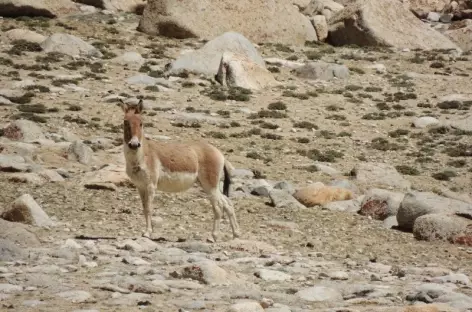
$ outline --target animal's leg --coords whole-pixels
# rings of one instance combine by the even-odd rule
[[[214,220],[212,234],[213,239],[216,243],[218,241],[220,232],[220,225],[222,216],[222,212],[220,208],[219,203],[218,196],[216,192],[211,192],[210,195],[210,200],[213,210],[214,216]]]
[[[144,233],[143,234],[144,238],[145,237],[151,238],[152,228],[152,203],[154,196],[155,192],[153,187],[154,186],[150,185],[145,189],[138,190],[142,201],[144,215],[146,224],[146,228]]]
[[[232,228],[233,238],[237,238],[240,237],[240,232],[239,225],[236,218],[234,210],[234,208],[230,199],[224,196],[222,195],[224,194],[219,193],[220,203],[220,204],[223,208],[224,209],[222,210],[227,212],[231,227]]]

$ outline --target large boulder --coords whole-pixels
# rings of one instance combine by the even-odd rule
[[[142,13],[144,7],[147,1],[143,0],[74,0],[77,2],[84,4],[111,11],[119,11],[137,13]]]
[[[389,190],[378,189],[374,188],[369,190],[365,195],[362,201],[360,209],[358,212],[361,215],[369,216],[377,220],[384,220],[391,216],[395,216],[402,201],[404,197],[403,193],[388,191]]]
[[[138,30],[150,34],[183,39],[195,37],[210,39],[224,32],[233,31],[241,33],[253,42],[268,42],[286,44],[303,45],[305,41],[309,40],[315,30],[307,28],[307,18],[301,14],[296,6],[287,1],[276,1],[248,0],[234,1],[226,0],[206,2],[199,0],[184,0],[180,1],[168,0],[149,0],[138,25]]]
[[[33,0],[35,1],[27,0],[0,0],[0,16],[7,17],[14,17],[25,16],[36,17],[40,16],[53,18],[58,16],[70,14],[78,11],[76,4],[71,0]]]
[[[331,186],[327,186],[320,182],[316,182],[308,186],[298,189],[292,196],[305,206],[308,207],[312,207],[316,205],[324,205],[331,202],[342,201],[349,200],[353,198],[353,194],[350,190],[338,187]]]
[[[102,57],[102,53],[96,48],[90,44],[79,38],[75,36],[67,34],[61,33],[55,33],[47,38],[46,40],[41,43],[41,47],[44,52],[57,52],[72,56],[74,57],[79,56]]]
[[[24,40],[28,42],[37,43],[41,43],[47,38],[41,34],[38,33],[27,29],[12,29],[5,32],[4,31],[4,36],[8,42],[11,42],[17,40]]]
[[[448,30],[443,33],[454,42],[464,51],[471,51],[472,49],[472,25],[463,28]]]
[[[213,77],[218,72],[219,66],[223,52],[228,51],[246,56],[250,60],[255,63],[265,67],[265,62],[257,50],[251,42],[241,34],[234,32],[227,32],[208,42],[201,48],[199,50],[186,53],[180,56],[170,65],[169,72],[171,74],[177,74],[183,71],[187,71],[199,74],[209,75]]]
[[[360,188],[369,188],[373,187],[391,189],[389,190],[408,191],[411,187],[411,182],[407,180],[391,165],[382,163],[360,162],[355,166],[351,172],[351,175],[355,176],[357,184]]]
[[[399,227],[406,230],[412,230],[416,220],[417,219],[422,216],[430,214],[438,214],[472,213],[472,204],[462,201],[441,196],[431,192],[423,192],[411,191],[406,194],[397,212],[397,219]]]
[[[389,46],[398,48],[443,49],[459,49],[457,45],[440,33],[418,19],[411,11],[404,7],[400,1],[396,0],[385,0],[381,1],[373,0],[358,0],[344,9],[336,13],[328,20],[329,26],[329,31],[328,42],[334,45],[338,46],[350,44],[355,44],[359,46]]]
[[[269,71],[264,67],[251,61],[251,60],[244,55],[237,54],[230,52],[224,52],[222,56],[217,74],[215,78],[221,85],[225,85],[229,87],[238,87],[255,90],[262,89],[266,87],[275,86],[277,82]]]
[[[5,220],[13,222],[18,222],[43,227],[54,226],[55,224],[44,211],[37,203],[32,196],[28,194],[24,194],[18,198],[12,203],[11,208],[3,212],[1,216]]]
[[[456,237],[467,233],[469,228],[472,226],[472,220],[455,215],[451,215],[438,213],[424,215],[416,219],[413,228],[414,237],[419,240],[434,241],[438,240],[443,241],[451,241]]]

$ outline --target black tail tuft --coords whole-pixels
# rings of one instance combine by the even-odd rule
[[[229,197],[229,192],[231,181],[229,173],[227,168],[225,164],[224,168],[224,179],[223,190],[223,194],[228,197]]]

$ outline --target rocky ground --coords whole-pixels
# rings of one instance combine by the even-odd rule
[[[384,172],[384,188],[404,192],[407,188],[427,192],[448,192],[464,198],[472,195],[471,130],[469,120],[472,95],[470,90],[471,56],[447,51],[419,51],[351,47],[335,48],[322,44],[295,47],[265,44],[257,47],[280,86],[251,92],[238,89],[227,92],[208,79],[185,74],[164,78],[165,66],[186,49],[198,49],[204,42],[153,37],[137,32],[138,17],[130,14],[116,15],[91,14],[67,19],[1,19],[1,30],[29,29],[46,36],[56,33],[72,34],[94,45],[103,58],[73,58],[66,55],[41,51],[38,45],[2,37],[0,59],[0,110],[2,134],[0,145],[0,201],[5,211],[22,195],[21,201],[31,208],[35,202],[48,214],[43,227],[0,221],[0,308],[13,311],[352,311],[472,311],[472,292],[470,283],[472,248],[441,241],[418,241],[411,233],[397,230],[378,220],[330,206],[296,209],[290,205],[278,205],[274,195],[269,196],[269,184],[286,180],[283,189],[303,187],[317,181],[352,189],[356,197],[377,186],[374,181],[361,181],[350,171],[361,164],[385,163],[394,166],[401,175]],[[227,220],[222,225],[224,236],[219,243],[208,242],[213,216],[208,202],[198,187],[181,194],[159,194],[154,201],[155,237],[151,240],[140,237],[145,225],[137,192],[124,176],[121,134],[122,112],[116,104],[119,98],[132,100],[143,95],[146,104],[145,131],[150,138],[181,141],[205,138],[222,150],[236,169],[231,194],[243,236],[232,241]],[[349,67],[349,77],[325,81],[305,79],[294,74],[290,66],[316,59]],[[431,304],[407,310],[408,305]]]

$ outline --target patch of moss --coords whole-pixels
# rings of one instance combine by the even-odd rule
[[[271,110],[287,110],[287,106],[284,102],[280,101],[279,101],[268,104],[268,109]]]
[[[20,112],[38,113],[42,114],[47,112],[47,109],[44,104],[32,104],[26,105],[28,104],[23,104],[18,106],[18,110],[22,111]]]
[[[12,41],[12,47],[8,50],[8,54],[11,54],[20,56],[24,55],[24,52],[38,52],[42,51],[42,50],[41,46],[37,43],[30,42],[22,39],[18,40],[16,40]]]
[[[420,174],[419,170],[413,167],[406,165],[398,165],[394,167],[396,168],[396,170],[400,173],[404,175],[409,175],[416,176]]]
[[[432,176],[434,179],[442,181],[450,181],[451,179],[452,178],[457,176],[457,173],[453,171],[447,170],[444,171],[435,173]]]

